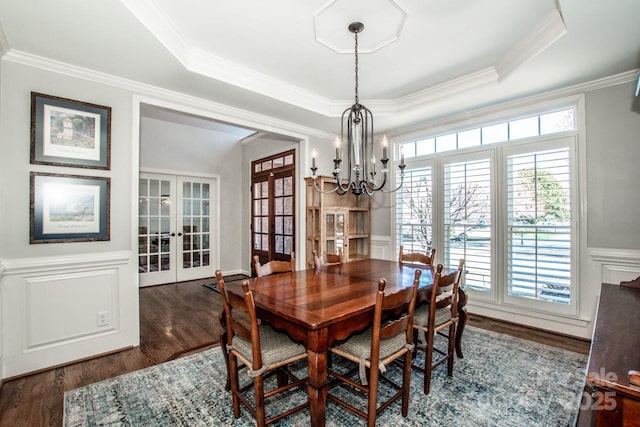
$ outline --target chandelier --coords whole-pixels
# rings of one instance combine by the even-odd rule
[[[335,187],[328,191],[319,188],[316,181],[316,159],[315,150],[312,154],[312,178],[315,189],[323,193],[336,193],[342,195],[350,191],[358,197],[363,194],[371,196],[377,191],[393,192],[399,190],[403,184],[405,164],[403,155],[401,155],[401,161],[398,167],[400,171],[400,183],[397,188],[389,191],[384,189],[387,180],[388,168],[388,141],[385,135],[382,139],[381,180],[377,177],[373,138],[373,117],[371,111],[359,102],[358,83],[358,34],[364,30],[364,24],[355,21],[348,26],[349,31],[354,34],[355,40],[355,103],[343,112],[341,126],[341,136],[336,138],[333,176],[335,180]],[[343,176],[341,166],[344,156],[346,156],[346,176]],[[346,135],[346,150],[343,154],[343,143]]]

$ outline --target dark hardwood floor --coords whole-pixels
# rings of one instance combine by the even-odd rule
[[[170,360],[181,355],[204,349],[218,342],[221,329],[217,317],[222,308],[220,295],[202,286],[208,279],[144,288],[140,289],[140,325],[141,345],[137,347],[51,369],[6,381],[0,390],[0,426],[12,427],[17,426],[61,426],[63,415],[63,395],[65,391]],[[471,315],[467,324],[587,354],[589,350],[589,341],[577,339],[476,316]]]

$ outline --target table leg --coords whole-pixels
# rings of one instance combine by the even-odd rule
[[[326,412],[326,404],[328,392],[327,367],[327,352],[316,352],[312,350],[308,350],[308,369],[309,373],[308,386],[308,393],[310,405],[311,421],[311,425],[315,427],[325,426]]]
[[[463,358],[462,347],[462,337],[464,329],[466,324],[467,318],[467,313],[466,306],[468,298],[467,294],[463,290],[459,288],[458,299],[458,311],[459,319],[456,332],[456,336],[455,343],[456,353],[458,358]]]

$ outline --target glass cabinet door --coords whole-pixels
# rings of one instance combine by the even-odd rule
[[[341,211],[339,212],[328,212],[325,214],[326,232],[326,245],[324,253],[333,254],[337,254],[339,248],[342,248],[343,252],[347,252],[344,250],[346,238],[345,233],[347,228],[346,221],[347,221],[346,212]]]

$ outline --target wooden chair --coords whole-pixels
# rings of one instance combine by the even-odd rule
[[[287,365],[307,358],[307,353],[304,346],[291,340],[288,335],[276,331],[268,325],[258,325],[254,299],[247,280],[242,282],[243,296],[237,295],[226,290],[222,274],[219,269],[216,274],[223,303],[226,322],[226,341],[221,344],[227,348],[229,361],[228,372],[230,377],[233,408],[235,418],[240,418],[240,404],[244,405],[254,416],[257,426],[261,427],[278,421],[309,406],[308,398],[304,403],[265,420],[265,400],[295,387],[299,387],[306,392],[306,378],[298,378],[287,369]],[[254,380],[241,388],[238,373],[240,367],[239,360]],[[273,373],[278,373],[278,387],[265,392],[264,387],[265,377]],[[246,394],[249,389],[253,389],[254,397],[254,405],[249,400]],[[280,379],[291,379],[291,383]]]
[[[399,255],[399,263],[423,264],[431,266],[433,265],[436,250],[432,248],[429,255],[421,253],[416,253],[404,252],[403,247],[404,246],[400,246]]]
[[[290,257],[290,261],[278,261],[276,260],[268,262],[262,265],[260,263],[259,258],[256,254],[253,259],[255,270],[257,277],[265,276],[276,273],[286,272],[290,272],[295,271],[295,257],[294,252],[291,252]]]
[[[435,274],[429,302],[423,303],[415,309],[414,324],[418,336],[416,348],[425,351],[425,360],[424,367],[414,364],[412,368],[424,372],[424,394],[429,394],[432,369],[447,360],[447,374],[452,377],[455,354],[456,327],[459,318],[458,313],[458,289],[464,265],[464,259],[460,259],[458,269],[448,275],[442,276],[443,264],[438,264]],[[446,351],[435,348],[434,341],[436,333],[449,341]],[[440,354],[439,358],[434,361],[433,356],[434,352]],[[449,328],[446,334],[442,332],[445,328]]]
[[[334,265],[338,265],[342,264],[343,260],[343,253],[340,247],[337,254],[324,254],[319,256],[316,250],[312,250],[313,254],[315,266],[316,271],[320,271],[328,266]]]
[[[345,341],[331,348],[329,354],[339,356],[355,363],[355,367],[345,373],[337,373],[333,368],[329,368],[329,375],[335,379],[331,382],[341,381],[366,394],[368,402],[366,412],[333,394],[329,390],[328,399],[366,419],[368,426],[374,427],[377,415],[402,396],[402,416],[407,417],[408,411],[413,344],[413,317],[417,292],[421,270],[416,270],[413,285],[392,294],[385,294],[386,279],[379,279],[373,323],[372,326],[363,332],[353,335]],[[379,375],[379,370],[384,374],[387,366],[400,358],[404,358],[402,384],[396,383],[385,375]],[[381,378],[397,392],[377,408],[378,383]],[[360,375],[360,382],[352,380],[357,371]]]
[[[622,281],[620,282],[620,286],[625,287],[640,288],[640,276],[635,279],[628,281]]]

